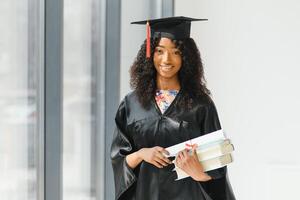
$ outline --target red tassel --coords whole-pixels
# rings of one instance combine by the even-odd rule
[[[150,25],[148,21],[147,23],[147,39],[146,43],[147,41],[146,46],[146,58],[150,58],[151,57],[151,53],[150,38],[151,37],[150,34],[151,34],[150,29]]]

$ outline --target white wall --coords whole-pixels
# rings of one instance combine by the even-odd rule
[[[171,13],[172,8],[162,11],[163,7],[163,0],[127,0],[125,1],[121,1],[121,48],[120,52],[121,56],[120,77],[120,98],[123,99],[126,94],[131,90],[129,84],[130,77],[129,70],[136,56],[138,51],[146,38],[146,25],[134,25],[130,24],[131,22],[157,18],[161,17],[163,14],[166,15]]]
[[[141,25],[133,25],[129,23],[136,21],[144,20],[150,17],[149,5],[151,2],[151,0],[130,0],[128,1],[121,1],[121,53],[120,80],[120,98],[123,99],[126,94],[130,91],[129,81],[130,79],[129,70],[136,56],[139,49],[146,37],[145,26]]]
[[[300,112],[299,74],[300,61],[298,60],[300,49],[300,2],[295,0],[278,1],[262,0],[243,1],[239,0],[201,0],[175,0],[175,15],[185,15],[193,17],[208,18],[208,22],[195,22],[192,26],[192,36],[196,41],[201,51],[205,66],[206,77],[218,110],[223,127],[236,147],[234,154],[235,162],[229,166],[230,179],[237,199],[246,200],[268,200],[299,199],[297,182],[300,178],[300,156],[295,152],[299,151],[300,130],[298,113]]]

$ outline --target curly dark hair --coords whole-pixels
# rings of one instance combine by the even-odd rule
[[[179,77],[180,85],[183,90],[183,97],[182,106],[189,108],[192,106],[193,98],[210,97],[210,92],[206,86],[206,81],[204,75],[203,65],[201,59],[200,53],[195,42],[192,38],[188,38],[183,40],[172,40],[177,48],[180,50],[182,58],[182,65],[178,75]],[[131,88],[136,92],[138,99],[144,108],[148,108],[157,88],[156,85],[156,70],[154,66],[153,60],[153,56],[155,49],[159,42],[161,38],[151,38],[151,57],[148,59],[146,59],[146,40],[144,41],[130,70],[130,77],[131,75],[130,84]]]

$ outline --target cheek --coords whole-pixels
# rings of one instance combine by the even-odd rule
[[[157,68],[158,68],[160,61],[159,56],[155,56],[155,54],[153,58],[153,63],[156,69]]]
[[[176,66],[180,69],[182,65],[182,59],[180,58],[176,60]]]

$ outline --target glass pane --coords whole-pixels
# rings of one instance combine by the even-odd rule
[[[93,6],[94,0],[88,0],[84,1],[80,0],[64,0],[64,58],[63,95],[63,200],[88,200],[95,199],[95,195],[94,188],[95,186],[93,177],[95,177],[93,167],[93,158],[95,154],[93,141],[95,136],[94,125],[95,127],[93,109],[95,99],[92,86],[95,82],[93,74],[93,59],[92,54],[93,50],[92,24]]]
[[[40,137],[38,119],[40,115],[38,108],[39,95],[38,88],[39,81],[38,76],[41,66],[41,41],[40,37],[42,28],[40,24],[39,11],[40,4],[38,0],[24,0],[20,1],[14,0],[1,0],[0,5],[0,102],[0,200],[32,200],[37,199],[38,191],[38,152],[38,141]]]

